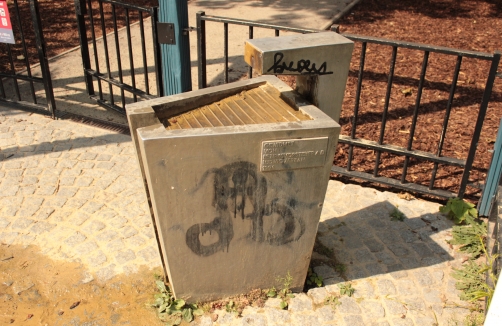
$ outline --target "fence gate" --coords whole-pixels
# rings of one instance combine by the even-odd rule
[[[38,0],[23,1],[20,5],[18,0],[9,1],[0,0],[0,103],[5,103],[55,117],[56,109],[51,78],[39,10]],[[22,17],[26,17],[28,14],[33,25],[28,28],[22,24]]]
[[[92,99],[96,100],[98,104],[106,108],[125,114],[125,104],[132,102],[137,102],[138,98],[151,99],[162,95],[162,79],[160,55],[160,48],[157,41],[157,33],[158,7],[144,7],[116,0],[74,0],[75,4],[80,42],[83,68],[87,92]],[[131,25],[139,23],[139,35],[132,35]],[[133,44],[133,39],[139,39],[139,44]],[[149,28],[152,30],[150,35],[144,32]],[[149,58],[149,54],[153,54],[153,58]],[[150,20],[144,20],[149,16]],[[111,21],[107,17],[111,16]],[[149,63],[154,65],[149,67]],[[155,82],[150,82],[153,78]],[[147,39],[151,36],[152,40]]]

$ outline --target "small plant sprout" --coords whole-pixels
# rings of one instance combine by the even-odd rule
[[[283,278],[279,277],[277,279],[278,282],[282,283],[282,288],[279,292],[278,294],[281,299],[280,308],[283,309],[287,309],[289,299],[295,297],[290,288],[293,281],[293,277],[291,275],[289,271],[288,271],[287,275]],[[268,291],[267,296],[270,294],[271,296],[275,291],[277,295],[277,293],[273,287],[272,289]]]
[[[394,221],[404,221],[406,216],[399,210],[397,206],[396,206],[390,214],[391,220]]]
[[[326,305],[330,305],[333,309],[337,307],[336,306],[340,305],[342,303],[339,301],[339,297],[334,295],[329,295],[331,296],[327,296],[324,300],[324,304]]]
[[[355,290],[350,283],[339,283],[338,286],[340,290],[340,294],[342,295],[346,295],[350,297],[352,296],[355,291]]]
[[[186,304],[183,299],[175,299],[167,285],[161,280],[156,280],[156,285],[160,293],[155,294],[155,301],[152,306],[156,308],[159,318],[168,325],[179,325],[184,319],[187,323],[193,321],[194,316],[199,316],[203,314],[203,310],[198,308],[198,306],[194,304]]]
[[[315,273],[312,269],[312,268],[309,267],[307,277],[306,284],[310,286],[316,285],[317,287],[321,287],[323,284],[323,278]]]
[[[343,275],[346,271],[346,265],[342,264],[343,263],[339,263],[335,265],[335,271],[338,272],[338,273]]]

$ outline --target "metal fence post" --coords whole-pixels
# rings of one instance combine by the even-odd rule
[[[163,86],[165,95],[171,95],[192,90],[191,75],[190,50],[188,25],[188,6],[186,0],[164,0],[159,2],[159,24],[164,23],[172,23],[174,26],[174,44],[161,44],[163,75]]]
[[[206,52],[206,42],[205,35],[206,37],[205,28],[205,22],[202,18],[205,14],[204,10],[196,13],[197,42],[198,64],[198,89],[207,88]]]
[[[87,69],[91,69],[90,57],[88,43],[87,33],[85,23],[85,15],[87,11],[85,0],[74,0],[79,37],[81,53],[82,60],[85,79],[86,88],[89,96],[95,95],[92,76],[86,73]]]
[[[33,25],[38,53],[40,61],[41,72],[49,110],[51,113],[53,119],[55,119],[56,106],[53,91],[51,76],[48,63],[48,59],[41,21],[39,10],[38,1],[36,0],[30,0],[30,9],[33,22]]]

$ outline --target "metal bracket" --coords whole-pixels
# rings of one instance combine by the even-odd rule
[[[175,27],[173,23],[171,23],[157,22],[157,39],[158,43],[163,44],[169,44],[173,45],[176,44],[175,35]]]
[[[189,28],[184,28],[183,31],[183,35],[187,35],[190,33],[188,32],[196,31],[197,29],[197,27],[187,27]]]

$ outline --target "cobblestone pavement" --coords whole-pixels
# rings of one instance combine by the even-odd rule
[[[36,245],[41,247],[43,253],[57,259],[80,260],[101,280],[106,280],[119,273],[136,271],[139,265],[159,266],[160,262],[137,161],[129,136],[113,133],[109,131],[62,120],[55,121],[42,116],[9,109],[0,109],[0,242],[8,244]]]
[[[157,267],[161,264],[135,155],[130,137],[64,120],[55,121],[38,115],[0,107],[0,242],[7,244],[37,245],[50,258],[82,262],[87,270],[86,282],[111,279],[114,275],[135,272],[141,266]],[[438,213],[439,204],[420,200],[407,201],[392,193],[330,181],[318,232],[318,241],[333,251],[338,260],[346,266],[345,280],[329,265],[326,257],[316,254],[317,261],[325,260],[326,264],[315,267],[315,272],[324,278],[325,286],[298,295],[289,302],[289,310],[280,310],[278,299],[269,299],[263,308],[247,307],[240,318],[220,310],[216,323],[206,315],[192,323],[198,325],[445,325],[462,320],[469,312],[458,298],[450,273],[452,268],[460,265],[463,257],[451,249],[445,241],[450,237],[451,223]],[[341,296],[339,305],[324,305],[325,298],[339,294],[338,283],[349,281],[355,290],[353,297]],[[391,220],[390,216],[397,207],[406,217],[404,221]]]

